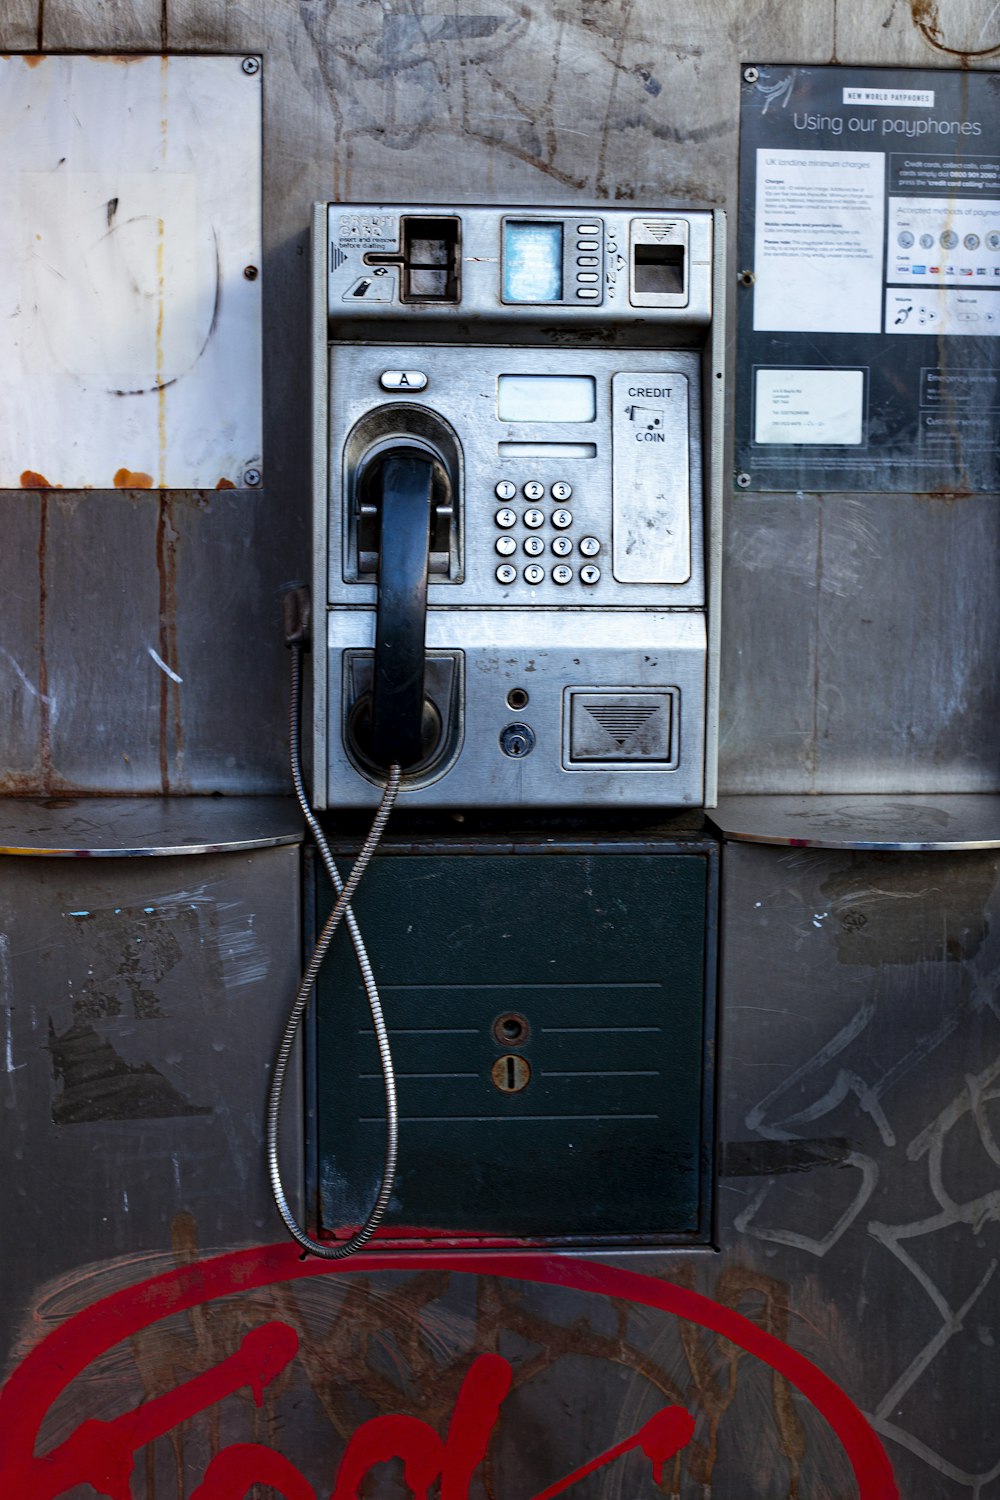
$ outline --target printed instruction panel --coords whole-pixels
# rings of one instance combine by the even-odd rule
[[[990,491],[1000,488],[996,435],[1000,420],[1000,98],[989,74],[890,69],[757,67],[744,70],[741,123],[737,463],[742,488],[767,490]]]

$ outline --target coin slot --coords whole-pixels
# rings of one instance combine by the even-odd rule
[[[520,710],[527,706],[529,699],[529,695],[527,691],[522,688],[513,688],[508,693],[506,697],[506,702],[508,707],[513,710]]]

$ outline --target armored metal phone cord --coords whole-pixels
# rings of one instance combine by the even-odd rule
[[[313,949],[288,1016],[275,1061],[268,1100],[266,1124],[268,1169],[274,1200],[289,1235],[307,1252],[323,1259],[338,1260],[357,1252],[370,1240],[385,1213],[394,1187],[398,1148],[398,1114],[394,1073],[388,1036],[372,968],[350,901],[380,840],[400,787],[401,770],[398,765],[391,766],[377,813],[362,848],[346,882],[341,879],[322,829],[307,799],[301,771],[300,741],[301,644],[292,644],[290,707],[290,756],[292,780],[300,806],[338,898]],[[280,1118],[284,1085],[291,1051],[313,987],[330,944],[341,920],[345,921],[353,945],[371,1013],[384,1081],[386,1125],[385,1153],[380,1186],[374,1204],[364,1223],[348,1241],[332,1245],[313,1240],[297,1222],[284,1192],[279,1163]]]

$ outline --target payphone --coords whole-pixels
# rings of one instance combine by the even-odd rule
[[[715,803],[725,218],[708,212],[321,204],[313,221],[314,473],[310,775],[315,807],[379,811],[345,888],[293,762],[295,785],[338,900],[309,962],[278,1053],[268,1112],[268,1156],[276,1201],[289,1232],[308,1251],[337,1258],[366,1243],[377,1227],[400,1233],[603,1243],[704,1239],[709,1216],[715,847],[711,840],[546,839],[543,844],[430,842],[380,854],[357,897],[394,1004],[393,1049],[402,1052],[399,1110],[387,1027],[351,900],[395,801],[426,811],[682,809]],[[312,1074],[314,1198],[325,1247],[300,1229],[282,1188],[277,1149],[282,1082],[313,983],[318,993]],[[340,915],[348,926],[362,986],[343,944],[320,971]],[[600,1200],[580,1202],[592,1153],[604,1160]],[[459,1132],[476,1167],[464,1177],[447,1167]],[[298,666],[293,671],[293,745],[298,712]]]
[[[373,807],[393,761],[401,766],[405,805],[420,809],[711,806],[715,790],[724,220],[708,212],[323,204],[314,221],[314,609],[312,787],[318,807]]]

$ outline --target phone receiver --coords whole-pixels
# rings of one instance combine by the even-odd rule
[[[413,449],[388,452],[379,470],[381,488],[376,632],[370,717],[367,729],[367,752],[374,764],[385,769],[397,763],[404,771],[426,759],[440,739],[440,716],[425,694],[427,586],[435,464],[431,457]]]

